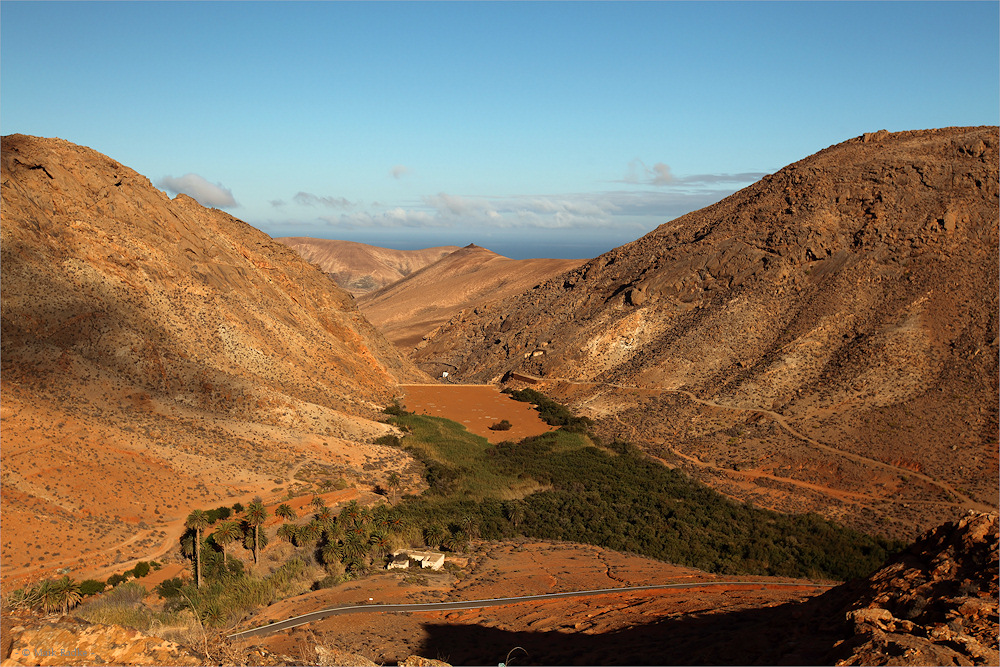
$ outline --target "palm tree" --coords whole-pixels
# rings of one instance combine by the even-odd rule
[[[385,556],[392,548],[391,540],[386,532],[379,530],[372,533],[369,539],[369,543],[373,557],[378,558]]]
[[[406,522],[405,518],[395,511],[393,511],[386,516],[386,526],[388,530],[394,533],[400,533],[406,526]]]
[[[385,504],[380,504],[373,508],[370,513],[370,519],[376,528],[380,529],[384,529],[388,527],[388,519],[390,506]]]
[[[210,523],[208,515],[202,510],[196,509],[191,512],[188,517],[185,524],[187,528],[195,530],[194,553],[196,568],[196,584],[199,589],[202,583],[201,576],[201,563],[200,558],[201,536],[201,530],[207,527]]]
[[[318,494],[314,494],[311,503],[317,511],[318,510],[326,506],[325,500]]]
[[[440,546],[444,539],[448,537],[448,533],[442,525],[438,523],[434,523],[424,530],[427,545],[432,547],[436,546]]]
[[[508,519],[516,530],[523,521],[525,517],[525,502],[518,500],[507,503],[506,512]]]
[[[468,546],[469,540],[468,536],[461,530],[447,537],[442,544],[443,547],[453,552],[461,551]]]
[[[342,553],[345,560],[350,558],[359,559],[363,558],[367,551],[367,547],[366,540],[360,535],[356,533],[349,533],[341,543]]]
[[[80,589],[79,584],[71,579],[68,575],[64,575],[61,579],[55,581],[52,586],[55,601],[62,606],[63,614],[67,614],[68,610],[79,603],[81,599]]]
[[[479,535],[479,526],[474,516],[470,514],[465,514],[461,520],[461,528],[467,536],[473,539],[477,538]]]
[[[323,526],[318,520],[313,520],[298,529],[297,534],[297,539],[303,544],[308,544],[316,542],[322,536],[323,530]]]
[[[341,518],[345,517],[352,522],[357,522],[364,512],[356,500],[352,500],[345,505],[340,514]]]
[[[215,542],[222,547],[224,559],[224,565],[227,565],[227,557],[226,546],[239,538],[241,533],[240,527],[236,521],[225,521],[215,530],[214,535]]]
[[[334,519],[333,511],[331,508],[324,506],[316,513],[315,518],[323,524],[327,524]]]
[[[344,554],[342,546],[338,542],[330,541],[324,545],[320,552],[321,558],[324,564],[331,565],[336,562],[340,562]]]
[[[274,514],[281,519],[291,521],[297,519],[297,512],[286,503],[283,503],[276,508]]]
[[[253,500],[245,509],[245,516],[248,523],[253,527],[254,533],[254,546],[253,553],[255,566],[258,562],[259,550],[259,528],[269,516],[264,506],[261,498],[257,495]]]
[[[401,482],[400,475],[396,471],[390,472],[387,482],[387,486],[392,494],[391,498],[394,505],[396,493],[400,486]]]
[[[35,603],[41,605],[44,613],[49,613],[58,603],[56,592],[56,588],[51,580],[44,580],[32,591],[33,597],[37,602]]]
[[[298,535],[298,527],[293,524],[284,524],[278,528],[277,533],[278,538],[290,543],[297,541]]]

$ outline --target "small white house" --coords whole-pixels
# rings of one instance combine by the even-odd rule
[[[437,571],[443,567],[445,560],[445,555],[439,552],[425,551],[415,551],[401,550],[393,553],[393,557],[387,566],[387,569],[401,569],[408,568],[410,560],[416,561],[420,563],[422,568],[431,569]]]
[[[404,554],[400,553],[393,556],[387,565],[387,569],[407,569],[409,566],[409,558]]]

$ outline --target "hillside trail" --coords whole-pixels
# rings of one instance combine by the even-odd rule
[[[774,475],[763,472],[725,468],[708,463],[695,456],[687,455],[672,447],[667,447],[669,452],[692,465],[712,471],[729,478],[738,477],[752,481],[763,478],[818,492],[828,496],[849,502],[864,501],[876,501],[905,502],[899,499],[888,499],[875,496],[871,494],[853,492],[836,489],[791,478]],[[622,421],[616,413],[612,418],[623,427],[632,431],[632,440],[638,440],[638,435],[634,425]],[[660,457],[646,453],[653,459],[669,467],[674,467],[668,461]],[[907,501],[911,502],[923,502],[933,504],[952,504],[935,501]],[[734,501],[740,499],[733,497]]]
[[[653,387],[641,387],[608,382],[582,381],[565,378],[534,378],[540,382],[557,381],[579,386],[605,386],[630,391],[648,391],[683,395],[693,402],[713,408],[760,414],[770,417],[790,435],[819,449],[848,459],[864,465],[869,465],[911,478],[919,479],[959,500],[955,503],[942,503],[958,505],[966,509],[973,509],[984,512],[994,512],[995,508],[975,501],[959,491],[948,483],[934,479],[927,475],[886,463],[882,461],[838,449],[820,442],[800,432],[791,426],[782,414],[763,408],[725,405],[709,400],[700,398],[688,390]]]

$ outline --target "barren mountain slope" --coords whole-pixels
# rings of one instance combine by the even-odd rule
[[[472,244],[453,253],[393,284],[359,298],[358,305],[367,318],[400,348],[409,349],[463,309],[472,308],[522,292],[580,265],[585,260],[539,259],[512,260]]]
[[[607,434],[631,438],[731,495],[783,510],[815,510],[869,530],[908,537],[945,519],[957,506],[986,508],[997,504],[998,131],[993,127],[867,134],[829,148],[780,171],[714,205],[665,224],[649,234],[523,294],[456,316],[414,354],[418,363],[452,364],[461,381],[496,381],[511,369],[547,378],[546,388],[597,417]]]
[[[324,465],[359,470],[368,458],[384,454],[363,442],[389,428],[369,419],[396,394],[398,382],[426,379],[359,314],[350,297],[291,250],[222,211],[205,209],[183,194],[172,201],[141,175],[94,151],[60,140],[13,135],[2,139],[2,365],[4,578],[33,567],[73,564],[80,555],[101,548],[110,559],[127,560],[169,542],[178,522],[192,509],[218,500],[247,496],[287,482],[297,465],[310,458]]]
[[[459,246],[445,246],[414,250],[393,250],[350,241],[319,239],[304,237],[283,237],[274,239],[290,247],[308,261],[316,265],[335,280],[340,287],[357,296],[377,290],[397,281],[457,250]]]

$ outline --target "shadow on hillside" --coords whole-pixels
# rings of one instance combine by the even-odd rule
[[[526,650],[511,652],[510,663],[516,667],[520,665],[792,665],[833,664],[833,644],[850,635],[844,625],[843,609],[847,600],[842,590],[833,590],[806,601],[731,612],[664,619],[604,634],[584,634],[573,629],[573,624],[586,619],[566,618],[562,631],[508,631],[475,625],[424,624],[428,638],[417,654],[427,656],[439,656],[452,664],[471,665],[497,665],[504,662],[512,649],[519,646]]]

